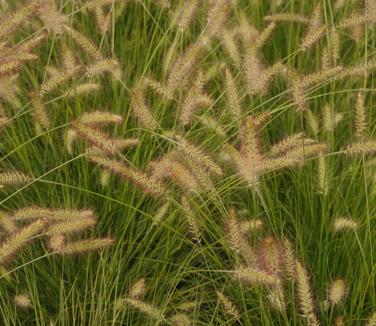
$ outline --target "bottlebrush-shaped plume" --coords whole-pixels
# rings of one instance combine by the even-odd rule
[[[289,68],[287,75],[290,86],[289,90],[292,96],[295,107],[298,112],[307,111],[309,106],[309,101],[308,97],[310,88],[320,83],[325,82],[332,79],[340,78],[344,76],[344,68],[340,66],[330,68],[323,70],[304,75],[301,75],[295,71]]]
[[[4,188],[14,186],[18,186],[25,185],[29,183],[33,180],[33,178],[21,172],[17,171],[7,171],[3,172],[0,172],[0,188]]]
[[[67,234],[78,233],[84,231],[88,229],[96,224],[96,220],[93,218],[80,218],[82,219],[65,220],[67,221],[56,222],[49,226],[47,230],[46,231],[46,235],[51,236],[52,236],[60,234]]]
[[[298,260],[296,263],[296,294],[298,302],[302,315],[307,321],[309,325],[320,325],[316,315],[314,298],[310,278],[308,272],[302,264]]]
[[[29,21],[28,18],[36,13],[40,5],[40,0],[32,0],[27,4],[22,6],[11,14],[3,14],[1,19],[0,30],[0,40],[10,36],[22,25]]]
[[[109,155],[114,155],[121,152],[121,151],[130,146],[137,144],[139,142],[136,140],[111,138],[108,134],[95,127],[91,124],[84,123],[78,120],[72,122],[72,128],[77,132],[78,136],[91,146],[93,146],[105,153]]]
[[[257,219],[251,219],[253,220],[249,220],[240,222],[240,228],[243,233],[246,234],[250,232],[253,232],[261,229],[263,225],[263,223],[261,220]]]
[[[246,49],[248,48],[250,42],[254,42],[258,35],[259,35],[259,31],[251,24],[250,23],[247,17],[247,15],[244,11],[240,11],[239,14],[239,24],[236,30],[236,35],[238,39],[239,39],[241,43],[243,48]]]
[[[19,93],[19,89],[16,83],[18,79],[19,74],[15,74],[11,76],[0,76],[0,98],[6,102],[12,103],[15,107],[19,106],[19,101],[17,97]]]
[[[36,93],[31,93],[30,98],[31,96],[31,100],[32,108],[33,109],[32,114],[37,124],[41,127],[48,129],[51,127],[51,120],[49,114],[49,113],[46,107],[42,102],[40,96]]]
[[[171,322],[173,326],[190,326],[192,325],[192,321],[187,314],[179,313],[174,315],[170,318],[170,322]]]
[[[120,309],[122,304],[123,305],[129,305],[129,306],[134,308],[145,314],[151,318],[159,322],[160,322],[166,319],[165,318],[164,314],[160,309],[149,303],[144,302],[140,300],[129,298],[121,298],[117,304],[116,304]]]
[[[40,97],[44,97],[55,90],[60,86],[67,82],[76,76],[82,71],[82,67],[78,65],[68,70],[62,69],[64,70],[59,70],[57,74],[52,77],[48,79],[41,85],[40,90]]]
[[[194,43],[186,49],[181,56],[177,58],[177,59],[169,70],[165,85],[166,89],[166,98],[173,98],[176,91],[179,89],[185,88],[194,75],[198,65],[200,57],[203,55],[204,47],[199,43]]]
[[[283,287],[279,284],[270,287],[268,296],[266,297],[268,298],[272,308],[281,313],[285,311],[286,309],[286,301],[285,296],[283,291]]]
[[[167,194],[167,190],[165,188],[163,184],[158,181],[153,179],[148,175],[132,167],[124,165],[124,164],[116,160],[108,158],[101,153],[97,153],[94,151],[88,151],[86,155],[87,159],[92,162],[118,175],[123,179],[131,181],[138,187],[148,194],[152,196],[159,196]]]
[[[199,117],[200,122],[206,127],[211,130],[215,132],[219,137],[224,138],[227,136],[225,131],[218,121],[213,118],[207,114],[204,114]]]
[[[162,206],[158,208],[154,216],[153,217],[153,225],[157,225],[166,217],[168,210],[170,206],[170,202],[168,201],[166,201],[166,203],[162,205]]]
[[[149,129],[154,130],[158,129],[159,125],[153,116],[150,109],[146,99],[145,91],[146,90],[140,87],[137,87],[131,91],[131,104],[132,112],[137,119],[143,127]]]
[[[165,167],[164,174],[168,177],[185,192],[191,192],[198,193],[201,189],[201,185],[199,181],[196,177],[192,170],[184,164],[176,160],[174,161],[170,161]]]
[[[374,0],[365,0],[365,15],[368,22],[371,23],[375,24],[376,22],[376,1]]]
[[[21,229],[16,232],[9,235],[0,245],[0,264],[2,265],[10,262],[12,258],[20,252],[22,248],[26,246],[31,240],[35,236],[41,233],[47,223],[41,220],[36,220],[38,221],[33,222],[27,226]]]
[[[319,2],[315,8],[310,19],[308,26],[307,34],[306,34],[301,43],[300,46],[303,50],[306,50],[312,47],[314,43],[318,41],[321,37],[325,35],[327,28],[323,23],[321,4]]]
[[[31,207],[27,207],[19,209],[13,212],[12,217],[13,221],[32,221],[40,219],[45,219],[49,217],[53,214],[52,210],[48,208],[39,207],[35,206],[29,206]]]
[[[247,182],[248,186],[253,187],[257,186],[261,176],[269,172],[277,171],[282,169],[296,166],[302,163],[308,158],[313,157],[326,150],[327,145],[318,143],[313,140],[305,138],[301,135],[294,135],[271,147],[271,153],[262,154],[260,132],[262,127],[265,123],[269,115],[265,114],[257,117],[251,116],[244,118],[241,130],[241,150],[239,151],[227,143],[224,147],[225,159],[231,162],[240,176]]]
[[[96,126],[99,127],[104,126],[108,124],[118,125],[122,123],[124,118],[120,115],[105,111],[93,111],[91,112],[86,112],[81,115],[78,119],[81,123],[88,125]]]
[[[357,141],[361,141],[365,138],[365,134],[368,128],[367,117],[365,106],[365,102],[363,93],[359,92],[357,96],[355,108],[354,112],[355,118],[355,136]]]
[[[220,39],[223,47],[224,49],[235,64],[239,68],[241,64],[241,57],[240,50],[237,44],[236,39],[237,34],[238,30],[236,29],[231,30],[227,28],[222,29],[222,34]]]
[[[102,60],[96,61],[95,63],[91,64],[86,67],[86,74],[85,72],[86,77],[91,78],[97,76],[102,76],[106,74],[112,74],[112,75],[116,80],[120,80],[122,76],[121,66],[120,66],[119,62],[115,59],[104,59]]]
[[[296,276],[296,258],[294,250],[290,241],[286,238],[284,238],[282,243],[283,247],[283,258],[284,268],[286,272],[287,278],[291,280],[295,280]]]
[[[207,22],[203,32],[201,42],[208,45],[213,38],[220,38],[221,40],[222,35],[222,31],[228,19],[230,11],[230,0],[217,0],[211,2],[207,17]]]
[[[264,16],[264,20],[268,22],[295,22],[305,24],[309,24],[311,21],[309,17],[307,16],[302,15],[294,13],[280,13],[278,14],[268,15]]]
[[[201,165],[210,172],[220,176],[223,175],[222,168],[216,163],[206,154],[198,148],[187,141],[184,137],[180,135],[176,135],[175,138],[178,143],[178,150],[191,159]]]
[[[226,314],[231,316],[238,320],[240,319],[240,312],[238,307],[226,296],[222,293],[218,291],[216,291],[217,296],[219,300],[223,307]]]
[[[345,298],[347,294],[348,290],[347,286],[345,281],[341,279],[337,279],[330,284],[328,291],[328,300],[331,304],[336,305],[342,302]]]
[[[30,298],[29,294],[25,293],[21,293],[14,296],[13,299],[14,303],[17,308],[26,309],[31,307],[32,306],[32,302]]]
[[[54,0],[43,0],[45,1],[40,1],[40,5],[38,11],[38,15],[43,22],[45,26],[55,34],[60,34],[64,31],[64,26],[67,22],[67,17],[59,11],[56,5]]]
[[[80,32],[66,25],[64,25],[64,30],[77,44],[77,45],[81,47],[83,51],[85,51],[93,60],[97,61],[101,61],[103,60],[103,56],[101,52],[92,40],[91,40]]]
[[[347,149],[344,150],[344,154],[345,153],[353,155],[366,155],[375,154],[376,152],[376,140],[365,140],[361,142],[356,142],[349,145]]]
[[[211,97],[203,92],[203,89],[205,81],[205,75],[201,70],[198,74],[197,78],[190,89],[188,91],[182,103],[179,115],[179,120],[183,126],[185,126],[191,123],[193,118],[196,111],[202,107],[210,107],[214,102]]]
[[[329,132],[330,132],[334,131],[338,124],[342,121],[343,117],[343,115],[344,114],[335,112],[332,106],[328,104],[324,106],[322,117],[322,123],[324,131]]]
[[[321,193],[326,196],[328,188],[327,174],[327,170],[325,157],[323,154],[319,154],[318,161],[318,184],[320,193]]]
[[[269,274],[275,275],[276,277],[280,277],[282,272],[283,262],[283,253],[281,244],[273,237],[270,236],[263,239],[262,240],[259,246],[257,258],[258,266]]]
[[[87,9],[93,12],[95,17],[97,27],[98,27],[102,34],[104,34],[109,30],[111,21],[111,13],[104,10],[104,5],[109,4],[107,5],[111,5],[111,1],[110,3],[103,3],[103,1],[93,1],[88,3]]]
[[[146,291],[146,286],[145,279],[143,278],[141,278],[133,284],[129,290],[128,296],[132,299],[139,300],[143,297]]]
[[[350,230],[357,230],[359,226],[358,222],[350,218],[342,217],[337,217],[333,222],[333,230],[337,232],[341,231]]]
[[[77,96],[92,94],[101,90],[101,85],[97,83],[88,82],[86,83],[80,84],[71,88],[64,93],[62,97],[68,97],[73,98]]]
[[[10,214],[4,211],[0,211],[0,225],[3,230],[7,233],[11,233],[16,231],[17,227],[16,223],[15,222]]]
[[[267,92],[269,84],[274,76],[280,72],[282,66],[279,62],[273,66],[267,68],[263,63],[259,52],[262,47],[266,41],[271,35],[275,25],[274,23],[271,23],[264,31],[260,32],[256,38],[251,46],[247,46],[245,55],[243,59],[243,64],[244,78],[247,85],[249,95],[263,95]]]
[[[376,312],[374,312],[369,318],[367,322],[367,326],[376,326]]]
[[[247,238],[247,235],[238,220],[234,209],[232,207],[228,213],[225,221],[226,227],[227,240],[231,249],[235,255],[238,255],[246,260],[248,264],[252,264],[256,258],[255,254],[250,242]]]
[[[193,241],[198,244],[201,244],[202,240],[202,236],[201,234],[200,227],[197,222],[195,217],[188,199],[186,196],[182,196],[181,201],[182,207],[184,212],[184,216],[186,220],[188,225],[188,229]]]
[[[200,0],[193,0],[189,1],[181,1],[179,5],[175,10],[175,11],[172,15],[172,21],[173,25],[176,25],[181,31],[185,31],[190,25],[191,24],[198,9],[200,2]]]
[[[273,275],[271,275],[260,269],[255,267],[251,267],[247,266],[248,267],[238,266],[233,272],[233,277],[237,280],[246,284],[251,285],[268,285],[266,286],[274,285],[278,284],[280,281],[278,278]]]
[[[61,234],[54,234],[56,235],[49,236],[48,239],[48,248],[54,252],[60,252],[65,249],[66,239],[65,235]]]
[[[229,111],[234,119],[239,122],[240,122],[241,116],[241,102],[238,85],[237,87],[236,82],[236,81],[231,72],[227,67],[225,70],[225,85],[227,102],[229,109]]]
[[[89,239],[79,240],[72,242],[67,242],[62,249],[58,251],[59,254],[66,255],[71,255],[82,254],[88,252],[101,250],[111,246],[114,244],[114,240],[109,238],[102,238],[100,239]]]

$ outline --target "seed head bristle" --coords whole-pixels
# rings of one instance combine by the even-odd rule
[[[222,293],[218,291],[216,291],[218,298],[224,309],[225,313],[233,317],[237,320],[241,319],[240,318],[240,312],[238,307],[226,296]]]
[[[193,20],[199,5],[199,0],[192,0],[190,1],[182,1],[173,14],[173,19],[172,17],[173,24],[177,26],[181,31],[185,31],[190,25]]]
[[[275,276],[271,275],[260,269],[253,267],[246,266],[248,267],[238,266],[234,271],[234,278],[238,280],[247,284],[254,285],[274,285],[280,283],[279,279]]]
[[[96,220],[93,218],[84,218],[80,219],[76,219],[63,221],[55,223],[49,226],[45,233],[49,236],[52,236],[60,234],[67,234],[78,233],[84,231],[88,229],[96,224]]]
[[[6,171],[0,173],[0,186],[1,188],[14,186],[18,186],[25,185],[32,181],[32,177],[29,176],[19,171]]]
[[[225,50],[228,54],[229,56],[236,65],[236,66],[240,67],[241,63],[241,55],[235,38],[237,30],[222,29],[221,41],[222,45]]]
[[[63,95],[63,97],[69,97],[73,98],[77,96],[85,95],[90,94],[97,92],[101,89],[101,85],[97,83],[87,82],[89,83],[85,83],[75,86],[72,88],[66,91]]]
[[[17,227],[16,223],[15,222],[12,218],[11,214],[8,213],[4,211],[0,211],[0,225],[3,230],[8,233],[12,233],[16,231]]]
[[[203,32],[203,36],[201,40],[204,44],[209,44],[213,38],[222,38],[222,31],[228,19],[230,11],[230,6],[228,0],[217,0],[212,3],[208,12],[206,26]]]
[[[333,222],[333,229],[336,233],[337,232],[348,230],[357,230],[359,226],[358,222],[350,218],[342,217],[337,217]]]
[[[118,125],[122,123],[123,119],[124,118],[120,115],[105,111],[94,111],[92,112],[88,112],[84,113],[80,116],[78,120],[82,123],[89,125],[98,126],[102,126],[107,124],[111,124]]]
[[[249,263],[255,262],[255,254],[251,245],[247,238],[247,235],[238,220],[235,211],[232,207],[229,211],[225,222],[226,226],[227,240],[230,248],[234,253],[235,255],[239,255],[239,257],[243,257]]]
[[[109,155],[114,155],[121,152],[125,147],[129,146],[121,140],[116,138],[112,138],[106,133],[102,131],[93,125],[84,123],[79,120],[75,120],[77,121],[72,122],[72,126],[76,131],[79,136],[87,143],[91,146],[93,146],[99,149],[105,153]]]
[[[184,137],[180,135],[176,135],[175,138],[178,143],[178,150],[191,159],[204,167],[210,172],[220,176],[223,175],[223,171],[221,167],[216,163],[206,154],[201,150],[192,144],[187,141]]]
[[[180,313],[173,315],[170,319],[170,320],[173,326],[190,326],[194,324],[192,322],[188,315],[181,313]]]
[[[78,65],[68,70],[59,71],[57,74],[52,77],[48,79],[41,85],[40,92],[40,96],[43,97],[50,93],[63,84],[67,82],[81,72],[81,66]]]
[[[23,294],[18,294],[13,297],[13,299],[14,303],[17,308],[26,309],[31,307],[32,306],[32,302],[29,295],[26,293],[21,293]]]
[[[0,40],[8,37],[18,29],[21,25],[25,24],[30,16],[36,13],[40,5],[40,0],[32,0],[27,4],[22,6],[17,10],[11,14],[3,14],[1,18],[0,31]]]
[[[156,130],[159,126],[158,122],[155,119],[152,114],[146,99],[145,93],[143,89],[137,88],[132,91],[131,96],[131,102],[132,111],[135,116],[143,127],[148,128],[152,130]]]
[[[342,302],[345,298],[347,294],[347,286],[345,281],[341,279],[337,279],[330,284],[328,291],[328,300],[331,304],[336,305]]]
[[[295,22],[305,24],[309,24],[310,22],[310,18],[306,16],[294,13],[280,13],[278,14],[268,15],[263,18],[265,21],[272,22]]]
[[[129,298],[136,300],[138,300],[142,299],[146,291],[146,283],[144,278],[141,278],[134,283],[129,290],[129,295],[128,293]]]
[[[295,269],[296,263],[296,259],[294,250],[290,241],[286,238],[284,238],[283,241],[283,262],[284,268],[286,272],[287,278],[291,280],[295,280],[296,276],[296,267]]]
[[[231,72],[227,67],[225,70],[225,81],[226,95],[230,113],[231,113],[233,117],[236,121],[240,121],[241,115],[241,102],[237,85],[235,80]]]
[[[311,325],[319,325],[315,310],[315,305],[312,290],[310,278],[308,272],[299,261],[296,261],[296,291],[297,297],[301,312],[303,316],[307,321]]]
[[[107,73],[112,74],[112,75],[115,79],[120,80],[122,77],[122,72],[121,67],[116,59],[102,59],[104,60],[99,60],[92,64],[87,66],[86,69],[86,73],[85,73],[88,78],[91,78],[97,76],[101,76]]]
[[[283,313],[286,309],[286,300],[285,295],[283,291],[283,288],[280,283],[276,285],[271,287],[267,296],[271,305],[271,307],[275,309],[277,311]]]
[[[205,75],[201,72],[199,72],[197,79],[193,85],[188,91],[182,103],[180,112],[179,116],[179,120],[183,126],[185,126],[191,123],[194,117],[195,112],[202,107],[208,107],[212,106],[213,102],[214,102],[211,97],[203,92],[203,85],[205,81]]]
[[[103,60],[103,56],[101,52],[97,47],[94,42],[80,32],[66,25],[64,25],[64,31],[86,52],[90,57],[96,61],[101,61]]]
[[[207,114],[204,114],[200,116],[199,119],[202,124],[209,129],[210,129],[216,133],[219,137],[224,138],[226,137],[226,133],[225,131],[218,121],[213,118]]]
[[[103,238],[101,239],[89,239],[79,240],[72,242],[67,242],[62,249],[58,251],[59,254],[66,255],[71,255],[82,254],[88,252],[101,250],[111,246],[114,244],[114,240],[109,238]]]
[[[191,79],[195,72],[198,64],[199,59],[203,52],[203,47],[200,43],[195,43],[188,47],[185,51],[175,62],[169,71],[169,74],[166,81],[166,94],[167,98],[172,98],[174,95],[177,89],[184,88]]]
[[[55,34],[61,34],[64,30],[64,26],[67,22],[67,17],[59,11],[56,5],[54,0],[44,0],[40,2],[40,7],[39,5],[38,15],[43,22],[45,26]]]
[[[0,245],[0,264],[2,265],[10,262],[10,261],[15,255],[19,253],[22,248],[28,244],[33,237],[37,235],[42,231],[46,224],[47,223],[41,220],[36,220],[38,221],[33,222],[27,226],[15,232],[10,234]]]
[[[321,152],[318,157],[318,184],[320,192],[324,195],[328,194],[327,193],[328,188],[327,173],[326,162],[325,157]]]
[[[49,115],[48,111],[46,107],[42,102],[40,96],[37,94],[32,93],[31,96],[31,101],[33,109],[32,113],[35,120],[41,127],[48,129],[51,127],[51,119]]]
[[[197,222],[188,199],[186,196],[182,196],[181,201],[182,207],[184,211],[184,216],[187,222],[188,226],[189,233],[191,234],[192,240],[196,243],[200,245],[202,241],[202,236],[199,224]]]
[[[376,326],[376,312],[374,312],[369,318],[367,322],[367,326]]]
[[[148,303],[144,302],[143,301],[130,298],[124,298],[123,301],[126,304],[136,309],[154,319],[157,321],[161,321],[165,320],[165,317],[163,312],[158,308]]]
[[[366,136],[366,132],[368,127],[366,109],[365,110],[365,105],[364,94],[360,91],[357,95],[356,103],[354,112],[355,118],[355,137],[357,141],[362,142]]]
[[[108,158],[99,153],[91,152],[89,151],[86,156],[88,160],[104,168],[109,170],[118,175],[123,179],[132,181],[135,185],[141,189],[146,193],[152,196],[157,196],[166,195],[167,191],[162,183],[152,178],[148,175],[134,168],[127,166],[120,162],[116,160]]]

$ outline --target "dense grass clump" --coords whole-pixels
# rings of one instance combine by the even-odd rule
[[[1,2],[0,39],[0,205],[0,324],[10,325],[376,325],[375,264],[374,258],[376,214],[376,147],[374,103],[376,0],[261,1],[231,0],[5,0]]]

